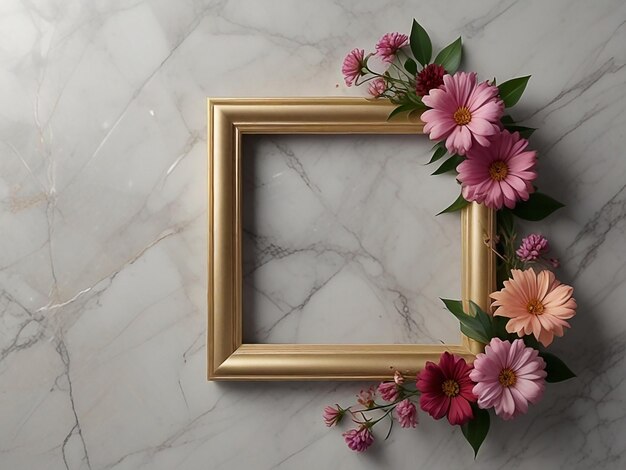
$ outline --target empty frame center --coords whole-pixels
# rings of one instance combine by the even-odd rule
[[[429,176],[433,169],[424,165],[429,160],[431,144],[423,135],[243,135],[242,140],[241,173],[242,177],[242,318],[244,343],[373,344],[426,344],[459,343],[458,322],[445,312],[439,297],[457,298],[461,290],[461,229],[458,215],[434,215],[450,203],[450,187]]]

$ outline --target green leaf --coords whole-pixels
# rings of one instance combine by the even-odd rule
[[[474,418],[461,426],[463,434],[468,442],[472,447],[476,458],[478,452],[488,433],[490,425],[490,416],[488,411],[479,408],[476,404],[472,404],[472,408],[474,413]]]
[[[512,211],[514,215],[522,219],[530,221],[538,221],[543,219],[565,205],[544,194],[536,191],[535,193],[531,194],[529,199],[526,201],[519,202]]]
[[[442,143],[440,143],[433,147],[434,152],[433,155],[430,160],[427,164],[430,164],[435,162],[439,160],[444,156],[446,155],[447,151],[446,146]]]
[[[416,63],[413,59],[409,58],[405,61],[404,66],[405,70],[410,74],[414,76],[417,74],[417,65]]]
[[[500,97],[503,100],[505,107],[512,107],[519,101],[525,89],[530,76],[523,77],[520,77],[509,80],[503,83],[498,86]]]
[[[432,175],[437,175],[445,173],[451,171],[456,170],[456,168],[465,158],[459,155],[453,155],[443,162],[438,169],[433,172]]]
[[[494,335],[490,317],[475,304],[471,302],[472,313],[475,313],[475,317],[464,312],[462,302],[448,299],[441,299],[444,303],[447,309],[460,321],[461,327],[461,331],[467,336],[484,344],[488,343]]]
[[[469,202],[465,200],[462,194],[460,194],[456,200],[449,206],[445,209],[438,213],[437,215],[440,215],[444,213],[449,213],[453,212],[458,211],[469,205]]]
[[[415,105],[412,103],[407,103],[399,106],[392,110],[387,119],[388,120],[392,119],[395,116],[399,114],[411,111],[415,109]]]
[[[564,381],[576,377],[576,376],[565,364],[565,363],[556,356],[550,353],[544,351],[539,353],[539,356],[543,358],[546,363],[546,369],[547,374],[546,381],[550,383],[554,383]]]
[[[432,54],[432,46],[431,41],[427,33],[421,25],[420,25],[414,18],[410,36],[410,48],[415,58],[422,66],[426,66],[430,61]]]
[[[504,124],[504,128],[510,132],[512,133],[515,132],[519,132],[520,136],[526,139],[527,139],[533,134],[536,129],[537,128],[533,128],[522,126],[511,124]]]
[[[460,36],[458,39],[441,50],[434,60],[434,63],[441,65],[450,74],[454,74],[459,67],[462,56],[462,40]]]
[[[504,115],[500,120],[501,120],[501,122],[504,126],[509,125],[515,125],[516,123],[512,117],[513,116],[508,115]]]

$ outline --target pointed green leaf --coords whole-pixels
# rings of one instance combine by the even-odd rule
[[[518,102],[522,95],[531,76],[526,76],[524,77],[520,77],[509,80],[503,83],[498,86],[500,97],[503,100],[505,107],[512,107]]]
[[[512,133],[517,132],[519,132],[520,136],[523,138],[527,139],[533,134],[536,129],[537,128],[533,128],[522,126],[509,124],[509,125],[505,124],[504,127],[507,130]]]
[[[544,219],[558,209],[565,205],[542,193],[536,192],[531,194],[529,199],[526,201],[519,202],[512,211],[514,215],[522,219],[530,221],[538,221]]]
[[[422,66],[426,66],[430,61],[432,54],[432,46],[431,41],[427,33],[421,25],[420,25],[414,18],[410,36],[410,48],[415,58]]]
[[[462,56],[462,40],[460,36],[458,39],[441,50],[434,60],[434,63],[441,65],[450,74],[454,74],[459,67]]]
[[[491,320],[489,316],[487,316],[487,322],[485,322],[485,318],[479,318],[467,314],[463,311],[462,302],[448,299],[441,299],[444,303],[446,307],[459,321],[461,325],[461,331],[467,336],[486,345],[493,336],[493,329],[491,325]],[[488,315],[479,309],[484,315]]]
[[[410,74],[414,76],[417,74],[417,65],[416,63],[413,59],[409,58],[405,61],[404,66],[405,70]]]
[[[432,173],[432,175],[437,175],[445,173],[451,171],[456,170],[456,168],[464,159],[464,157],[459,155],[453,155],[443,162],[439,168]]]
[[[453,212],[458,211],[469,205],[469,201],[465,200],[462,194],[460,194],[456,200],[449,206],[445,209],[438,213],[437,215],[440,215],[444,213],[449,213]]]
[[[556,356],[550,353],[544,351],[539,353],[546,363],[546,369],[547,374],[546,381],[550,383],[554,383],[564,381],[577,376],[565,365],[565,363]]]
[[[473,449],[475,459],[478,452],[488,433],[490,425],[490,416],[488,411],[479,408],[476,404],[472,404],[472,409],[474,414],[474,418],[461,426],[462,431],[464,436]]]
[[[441,143],[439,144],[438,144],[433,148],[434,152],[430,160],[427,164],[430,164],[435,162],[439,160],[444,156],[447,154],[447,150],[445,146]]]
[[[393,110],[392,110],[387,119],[388,120],[392,119],[395,116],[399,114],[411,111],[415,109],[415,105],[411,103],[406,103],[408,104],[403,104],[397,107]]]

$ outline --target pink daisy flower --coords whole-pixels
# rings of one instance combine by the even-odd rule
[[[545,389],[546,365],[543,359],[538,356],[538,351],[530,347],[526,347],[520,338],[511,342],[493,338],[483,353],[478,354],[474,362],[474,368],[470,373],[470,378],[477,383],[472,390],[477,397],[479,407],[485,409],[494,407],[497,415],[506,420],[510,419],[527,412],[529,403],[536,404],[541,398]]]
[[[374,97],[378,97],[382,95],[386,90],[386,86],[385,81],[381,78],[377,78],[371,82],[368,88],[368,92]]]
[[[395,409],[396,416],[401,427],[403,428],[416,427],[417,421],[417,412],[415,404],[408,399],[405,399],[398,404]]]
[[[520,137],[518,132],[513,133],[503,130],[492,136],[490,147],[474,146],[467,152],[467,158],[457,168],[459,173],[458,178],[462,185],[463,196],[468,201],[483,203],[491,209],[501,209],[503,205],[513,209],[519,200],[527,201],[534,189],[531,183],[538,176],[535,170],[536,158],[536,152],[527,150],[528,141]]]
[[[366,450],[374,442],[374,438],[370,430],[367,426],[362,426],[357,429],[352,429],[342,434],[346,443],[351,450],[358,452],[362,452]]]
[[[457,357],[445,351],[441,356],[439,364],[435,364],[429,361],[419,375],[417,382],[417,389],[421,392],[420,399],[420,407],[435,419],[440,419],[446,415],[451,425],[459,425],[465,423],[473,418],[473,412],[469,403],[475,402],[476,398],[472,391],[474,384],[468,376],[472,368],[463,358]]]
[[[511,273],[513,278],[503,282],[504,288],[489,295],[494,301],[492,305],[496,308],[493,316],[502,316],[510,319],[505,326],[508,333],[517,333],[519,337],[532,334],[542,344],[546,347],[552,343],[555,336],[561,337],[564,333],[564,328],[569,328],[569,324],[566,320],[572,318],[576,312],[577,305],[573,296],[573,288],[557,281],[553,272],[545,270],[537,273],[532,269],[522,270],[513,269]]]
[[[378,42],[376,45],[376,54],[380,56],[382,60],[389,63],[393,61],[399,49],[407,44],[408,36],[404,34],[394,32],[385,34]]]
[[[443,76],[443,86],[431,89],[422,99],[424,104],[431,108],[422,114],[421,119],[425,122],[424,131],[429,134],[429,139],[438,141],[446,138],[446,147],[451,154],[465,155],[472,146],[474,141],[485,148],[491,144],[487,138],[499,132],[499,122],[504,110],[504,105],[498,96],[498,88],[485,82],[477,83],[476,73],[459,72],[452,76],[448,74]]]
[[[355,48],[344,59],[342,67],[342,71],[346,85],[349,87],[363,74],[363,68],[365,65],[364,50]]]

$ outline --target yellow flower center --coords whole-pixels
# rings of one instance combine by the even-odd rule
[[[529,314],[537,315],[541,315],[544,311],[544,305],[537,299],[533,299],[528,302],[527,306],[527,310]]]
[[[494,161],[489,168],[489,172],[491,179],[497,181],[501,181],[505,179],[508,174],[508,167],[505,162],[501,161]]]
[[[449,397],[455,397],[459,395],[460,389],[459,385],[455,380],[450,379],[446,380],[442,383],[442,390],[445,395]]]
[[[509,387],[515,385],[517,379],[515,374],[514,373],[511,369],[506,368],[501,371],[498,378],[500,384],[504,387]]]
[[[464,106],[457,109],[454,114],[453,117],[454,120],[459,126],[468,124],[471,120],[471,114],[468,108]]]

